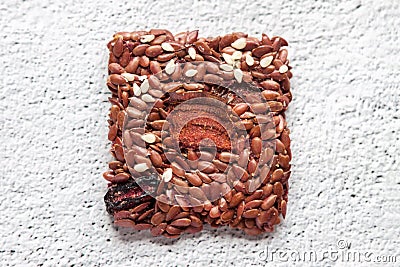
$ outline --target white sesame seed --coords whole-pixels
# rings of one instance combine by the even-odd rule
[[[137,164],[134,166],[134,170],[138,172],[143,172],[147,170],[148,168],[147,164],[145,163],[139,163],[141,164]]]
[[[260,60],[260,65],[263,69],[264,68],[270,65],[273,60],[274,57],[272,56],[268,56],[263,58]]]
[[[288,66],[287,65],[283,65],[279,68],[279,72],[282,74],[287,72],[288,70]]]
[[[147,43],[153,41],[155,38],[155,36],[151,34],[147,35],[145,35],[141,36],[140,41],[143,43]]]
[[[173,196],[172,194],[172,190],[170,189],[166,189],[165,193],[168,198],[169,199],[173,199],[175,194]]]
[[[234,69],[233,73],[236,80],[240,83],[242,82],[243,75],[243,71],[242,73],[241,69]]]
[[[142,134],[141,139],[147,143],[149,143],[150,144],[155,142],[156,140],[156,136],[152,133],[147,133],[143,135]]]
[[[169,75],[171,75],[175,70],[175,63],[173,59],[171,59],[167,64],[165,68],[165,72]]]
[[[224,53],[222,55],[224,59],[227,64],[233,65],[234,62],[231,55]]]
[[[125,73],[120,74],[128,81],[134,81],[136,75],[134,74],[125,72]]]
[[[240,61],[236,61],[235,67],[240,69],[241,67],[241,62]]]
[[[238,50],[245,48],[246,44],[246,38],[240,38],[238,39],[230,45],[234,48],[236,49],[240,49]]]
[[[172,178],[172,170],[171,168],[167,168],[164,172],[162,176],[163,180],[164,180],[164,182],[168,183]]]
[[[135,96],[140,96],[141,94],[141,90],[139,86],[135,83],[133,83],[133,91]]]
[[[253,66],[254,64],[254,58],[250,55],[246,55],[246,64],[249,66]]]
[[[189,55],[191,59],[195,60],[196,56],[196,51],[193,47],[189,47],[188,52]]]
[[[237,60],[241,59],[242,55],[242,52],[238,51],[234,51],[236,52],[233,52],[232,57],[233,60]]]
[[[139,81],[143,82],[143,81],[147,79],[147,76],[145,75],[142,75],[138,76]]]
[[[227,71],[232,71],[233,70],[233,66],[231,65],[226,64],[222,64],[219,66],[222,70]]]
[[[155,102],[155,100],[152,96],[148,94],[143,94],[145,95],[142,95],[141,99],[145,102],[149,103],[151,102]]]
[[[161,44],[162,49],[165,51],[170,52],[174,52],[175,50],[172,46],[171,44],[167,43],[165,43],[165,42]]]
[[[198,71],[194,69],[190,69],[186,71],[185,76],[190,77],[191,77],[195,76],[198,72]]]
[[[147,93],[149,89],[150,85],[149,87],[149,83],[147,79],[143,81],[140,87],[142,93]]]

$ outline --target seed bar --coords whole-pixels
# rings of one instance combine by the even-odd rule
[[[111,93],[109,100],[111,104],[108,122],[109,128],[108,138],[112,143],[110,152],[113,158],[103,176],[108,182],[108,191],[104,198],[108,212],[113,216],[115,225],[141,230],[149,229],[152,235],[173,238],[179,237],[182,233],[195,233],[203,230],[203,225],[224,226],[241,229],[251,236],[273,231],[275,226],[286,216],[291,158],[290,141],[285,114],[292,97],[290,89],[291,68],[289,64],[286,39],[277,36],[270,38],[265,34],[258,38],[239,32],[208,38],[198,37],[198,31],[191,31],[175,34],[163,29],[153,29],[149,31],[117,32],[108,44],[109,54],[107,86]],[[245,84],[257,88],[259,96],[246,93]],[[231,129],[239,129],[232,136]],[[238,138],[232,143],[231,136]],[[191,104],[185,106],[188,100]]]

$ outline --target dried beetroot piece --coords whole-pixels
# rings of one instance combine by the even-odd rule
[[[198,149],[201,141],[207,138],[211,139],[216,146],[218,150],[223,150],[230,151],[231,147],[230,140],[228,135],[222,126],[222,125],[208,118],[197,118],[187,123],[180,133],[179,139],[183,147],[188,148]]]
[[[179,104],[192,99],[201,98],[206,98],[216,100],[226,104],[228,100],[227,88],[218,87],[212,92],[186,92],[178,94],[174,92],[169,93],[169,97],[165,101],[165,105],[171,109],[175,108],[173,114],[173,119],[171,119],[171,134],[175,140],[179,140],[181,148],[188,149],[198,149],[202,140],[208,139],[213,140],[211,146],[215,145],[218,151],[231,151],[231,144],[229,134],[224,127],[234,124],[227,114],[226,106],[222,107],[206,101],[196,101],[187,106],[179,106]],[[207,147],[207,142],[203,142],[202,145]]]

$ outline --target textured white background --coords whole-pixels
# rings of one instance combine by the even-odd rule
[[[399,255],[400,217],[400,142],[398,137],[400,128],[400,51],[399,46],[400,6],[397,0],[373,1],[224,1],[197,1],[173,0],[153,2],[135,1],[58,1],[54,0],[14,1],[0,1],[0,80],[1,84],[0,105],[1,166],[0,177],[0,265],[61,265],[112,266],[122,265],[143,266],[181,266],[266,265],[264,252],[279,248],[283,251],[320,252],[336,249],[336,242],[341,239],[351,244],[351,249],[357,252],[373,252],[377,255]],[[193,237],[187,235],[175,241],[151,237],[149,233],[114,229],[104,208],[103,197],[106,191],[106,183],[101,176],[109,160],[106,122],[109,105],[106,100],[109,94],[105,85],[107,58],[106,43],[116,31],[164,27],[176,32],[197,28],[204,37],[241,30],[260,37],[261,32],[281,35],[289,41],[294,76],[292,80],[294,99],[288,113],[293,142],[293,163],[287,220],[272,234],[256,238],[246,237],[240,231],[225,229],[208,229]],[[324,263],[341,267],[345,263],[324,261],[310,264],[320,266]]]

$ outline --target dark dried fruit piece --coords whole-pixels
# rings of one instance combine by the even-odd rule
[[[131,209],[141,203],[149,201],[153,204],[150,204],[154,207],[155,199],[146,193],[137,183],[130,179],[127,183],[121,184],[114,184],[109,187],[108,191],[104,197],[104,200],[106,204],[106,208],[108,213],[113,214],[118,211]],[[154,190],[153,188],[149,188],[149,190]]]

